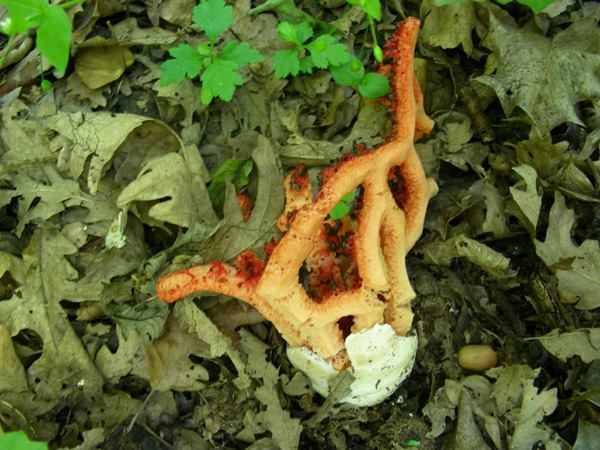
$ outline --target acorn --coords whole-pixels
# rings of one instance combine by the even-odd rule
[[[496,365],[498,360],[497,352],[488,345],[466,345],[459,350],[458,355],[458,363],[463,368],[475,371],[484,371]]]

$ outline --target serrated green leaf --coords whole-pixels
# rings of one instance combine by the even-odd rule
[[[277,29],[280,39],[289,42],[294,42],[299,48],[307,40],[313,35],[313,30],[307,22],[303,22],[297,25],[285,21],[278,24]]]
[[[295,42],[298,46],[302,44],[297,41],[297,26],[289,22],[285,21],[278,24],[277,27],[278,34],[281,40],[288,42]]]
[[[42,19],[36,33],[36,44],[40,52],[55,68],[61,72],[65,72],[68,63],[69,55],[69,48],[71,40],[71,26],[70,21],[65,11],[57,5],[50,5],[42,12]]]
[[[187,44],[180,44],[179,46],[169,50],[169,54],[175,59],[166,60],[161,66],[162,72],[159,76],[160,86],[164,87],[174,82],[181,82],[186,75],[190,78],[196,77],[203,68],[203,59],[206,58],[195,49]]]
[[[264,56],[256,50],[250,48],[250,44],[246,42],[242,42],[238,44],[238,41],[234,40],[229,42],[218,56],[219,59],[234,62],[239,68],[251,63],[264,61]]]
[[[237,65],[231,61],[225,61],[218,59],[214,59],[212,64],[202,73],[201,78],[203,85],[211,89],[214,96],[216,96],[227,102],[231,100],[235,91],[235,87],[243,85],[243,80],[240,74],[236,73]]]
[[[233,8],[225,4],[224,0],[203,0],[201,3],[193,8],[193,21],[207,34],[213,46],[220,33],[226,30],[233,23]]]
[[[343,44],[338,43],[334,37],[329,35],[322,35],[304,47],[310,52],[314,64],[317,68],[326,69],[330,64],[335,65],[339,65],[345,63],[350,60],[350,55]]]
[[[368,98],[378,98],[386,94],[392,89],[387,78],[380,74],[371,72],[367,73],[359,85],[359,91],[362,96]]]
[[[301,70],[299,57],[300,53],[300,49],[296,49],[292,50],[282,50],[274,54],[273,59],[274,62],[273,67],[275,71],[275,76],[278,78],[284,78],[289,75],[296,76]]]

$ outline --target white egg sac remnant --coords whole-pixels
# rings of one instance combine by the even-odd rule
[[[342,401],[359,406],[371,406],[379,403],[389,397],[411,372],[414,363],[418,342],[416,336],[397,336],[392,327],[387,324],[375,326],[350,335],[345,339],[345,345],[352,366],[346,370],[351,370],[355,379],[351,386],[352,392]],[[330,362],[325,360],[305,347],[288,347],[287,352],[288,357],[294,366],[305,373],[310,380],[314,389],[323,396],[327,396],[329,392],[329,382],[339,375]]]

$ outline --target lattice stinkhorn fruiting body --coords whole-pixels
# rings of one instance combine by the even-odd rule
[[[271,249],[267,261],[262,261],[251,252],[241,253],[233,265],[219,262],[190,268],[161,278],[156,286],[159,299],[171,302],[194,292],[210,290],[235,297],[252,305],[274,325],[288,343],[291,362],[309,376],[317,391],[327,394],[327,381],[343,370],[353,370],[356,379],[345,401],[359,405],[373,405],[385,399],[411,371],[416,349],[416,336],[406,336],[411,329],[413,316],[409,303],[415,295],[409,281],[405,265],[405,256],[421,235],[428,201],[438,191],[435,181],[426,178],[413,142],[432,129],[433,123],[424,112],[422,94],[414,75],[413,56],[419,25],[418,19],[410,18],[401,23],[387,46],[387,54],[395,62],[391,65],[393,94],[391,111],[394,118],[393,136],[390,140],[373,151],[358,147],[356,154],[348,155],[321,173],[321,187],[313,199],[310,181],[304,168],[297,168],[285,179],[286,208],[278,224],[284,235]],[[352,221],[347,215],[338,221],[327,215],[346,195],[360,188],[361,194]],[[302,265],[309,271],[303,286],[299,278]]]

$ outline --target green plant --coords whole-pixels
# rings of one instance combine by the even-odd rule
[[[174,82],[181,82],[185,76],[193,78],[203,71],[200,77],[202,82],[201,99],[203,104],[209,104],[215,96],[225,101],[230,101],[237,86],[243,85],[243,80],[237,70],[247,64],[264,60],[264,58],[258,51],[251,49],[248,43],[235,40],[228,42],[221,51],[217,53],[215,45],[220,34],[226,30],[233,23],[233,7],[225,5],[224,0],[203,0],[193,10],[193,20],[206,34],[210,40],[210,44],[202,44],[195,48],[187,44],[182,44],[169,50],[169,54],[174,58],[164,62],[161,66],[163,70],[159,77],[161,86],[166,86]]]
[[[310,41],[314,34],[314,28],[307,20],[296,25],[287,21],[280,23],[277,27],[279,36],[282,40],[294,43],[296,48],[277,52],[274,56],[275,77],[284,78],[290,75],[295,76],[299,73],[311,73],[314,68],[325,69],[329,68],[334,79],[337,83],[348,86],[358,85],[359,92],[366,98],[377,98],[386,94],[390,89],[389,81],[382,75],[375,73],[365,73],[364,66],[358,58],[349,52],[345,46],[332,34],[335,29],[319,35]],[[367,32],[371,32],[375,44],[373,48],[374,55],[378,61],[382,62],[382,50],[376,43],[373,19],[381,20],[381,10],[379,0],[348,0],[348,3],[359,5],[368,16],[369,24]]]
[[[16,35],[25,33],[29,28],[36,28],[36,45],[42,56],[46,58],[49,63],[61,72],[65,72],[69,58],[69,50],[71,39],[71,23],[64,9],[86,0],[73,0],[60,5],[48,4],[48,0],[0,0],[0,4],[4,4],[9,15],[0,25],[0,31],[9,36],[9,40],[0,57],[1,65]],[[42,79],[42,87],[46,90],[50,88],[50,81]]]
[[[26,434],[22,431],[13,432],[7,433],[0,435],[0,449],[23,450],[47,450],[49,446],[45,443],[41,442],[33,442],[29,440]]]
[[[212,176],[212,180],[208,188],[208,192],[212,203],[217,211],[222,211],[225,198],[225,186],[227,181],[232,182],[236,189],[236,193],[240,193],[241,189],[247,185],[249,181],[248,177],[253,167],[252,159],[232,159],[226,161]]]
[[[350,193],[344,196],[329,213],[329,216],[333,219],[339,220],[340,219],[349,212],[349,207],[347,203],[348,202],[354,199],[354,192],[350,192]]]
[[[557,0],[516,0],[520,3],[529,6],[535,13],[539,13],[543,11],[547,6],[555,2]],[[434,0],[434,6],[442,6],[459,2],[467,1],[469,0]],[[508,3],[513,0],[497,0],[499,4],[504,4]],[[486,0],[473,0],[475,1],[482,2]]]

